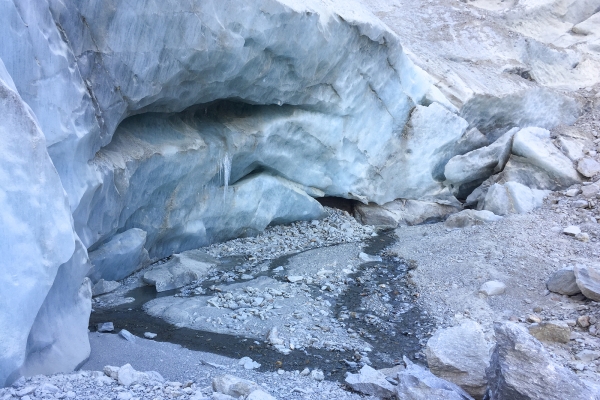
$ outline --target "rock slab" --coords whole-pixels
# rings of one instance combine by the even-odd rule
[[[385,375],[369,366],[365,364],[357,374],[348,374],[345,381],[353,390],[367,395],[376,396],[380,398],[390,398],[394,396],[395,390],[394,386],[389,382],[387,380]]]

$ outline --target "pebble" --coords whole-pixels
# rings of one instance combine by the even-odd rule
[[[506,286],[503,282],[497,281],[489,281],[487,282],[486,282],[480,287],[479,292],[484,294],[487,296],[492,296],[499,295],[503,294],[506,290]]]
[[[101,323],[97,324],[97,331],[100,332],[113,332],[114,330],[114,324],[111,322],[104,322],[106,323]]]
[[[563,230],[563,233],[569,236],[575,236],[581,233],[581,229],[577,226],[569,226]]]
[[[128,331],[124,329],[123,329],[119,332],[119,336],[130,342],[134,342],[136,341],[136,337]]]
[[[144,334],[144,338],[145,337],[149,339],[153,339],[158,335],[155,333],[149,332],[145,332]]]

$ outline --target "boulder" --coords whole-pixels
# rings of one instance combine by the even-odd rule
[[[380,206],[376,204],[357,204],[354,209],[354,214],[356,219],[363,224],[377,226],[381,228],[396,228],[397,226],[416,225],[431,222],[435,222],[443,220],[449,215],[458,212],[461,208],[459,203],[433,202],[400,199]]]
[[[345,381],[352,389],[360,393],[381,398],[392,398],[395,393],[395,387],[389,382],[388,382],[385,375],[369,366],[365,364],[357,374],[348,374]]]
[[[579,264],[574,266],[574,272],[577,285],[581,291],[584,296],[592,300],[596,301],[600,301],[600,273],[597,269],[590,266],[582,265]]]
[[[502,282],[496,281],[487,281],[480,287],[479,292],[487,296],[493,296],[503,294],[506,290],[506,286],[507,285]]]
[[[228,374],[214,377],[211,384],[214,391],[236,398],[242,396],[244,398],[256,390],[261,390],[261,388],[254,382],[236,377]]]
[[[473,398],[466,392],[458,386],[443,379],[437,377],[428,370],[413,363],[405,357],[403,358],[407,368],[398,374],[398,384],[396,388],[396,394],[399,399],[408,400],[429,400],[433,399],[448,400],[472,400]]]
[[[584,176],[589,178],[593,177],[598,174],[600,174],[600,163],[593,159],[588,157],[579,160],[577,164],[577,170]]]
[[[600,185],[599,183],[595,183],[586,186],[582,186],[581,191],[582,196],[587,199],[591,199],[597,197],[597,196],[600,192]]]
[[[556,189],[568,187],[574,184],[581,182],[581,178],[570,159],[557,149],[551,140],[549,131],[541,128],[530,127],[522,129],[516,133],[513,140],[512,153],[517,156],[521,157],[527,162],[545,171],[556,186]],[[546,187],[535,187],[538,189],[550,189]]]
[[[93,296],[97,296],[108,293],[112,292],[121,286],[121,283],[114,281],[106,281],[102,279],[101,279],[93,286],[92,290],[92,294]]]
[[[566,343],[570,342],[571,330],[567,323],[563,321],[548,321],[546,322],[542,322],[530,325],[528,329],[530,334],[540,341]]]
[[[143,279],[145,282],[156,287],[157,292],[161,292],[178,288],[185,286],[195,281],[202,280],[218,263],[218,261],[201,250],[190,250],[174,256],[164,263],[152,266],[148,271],[144,272]]]
[[[490,366],[486,371],[488,382],[487,398],[491,400],[562,400],[566,399],[579,400],[592,400],[597,398],[593,391],[584,384],[574,372],[553,361],[552,357],[539,341],[529,334],[526,329],[513,322],[494,323],[495,338],[497,343],[491,358]]]
[[[459,187],[459,186],[469,182],[485,180],[493,174],[501,172],[509,159],[511,152],[513,137],[519,131],[518,127],[510,130],[489,146],[480,148],[463,155],[459,155],[452,158],[445,166],[444,174],[447,184]]]
[[[140,229],[134,228],[113,236],[109,241],[93,251],[89,252],[90,260],[93,266],[89,276],[95,283],[102,279],[108,281],[113,281],[122,280],[136,271],[149,263],[148,253],[144,247],[147,235],[146,232]]]
[[[508,182],[504,184],[495,184],[490,187],[486,194],[482,204],[482,209],[490,211],[500,216],[516,213],[523,214],[541,206],[543,203],[543,199],[547,196],[548,192],[543,190],[531,189],[517,182]]]
[[[149,381],[161,383],[165,382],[164,378],[156,371],[143,372],[137,371],[129,364],[126,364],[119,368],[107,366],[104,369],[105,374],[117,380],[120,385],[128,387],[132,385]]]
[[[581,292],[577,284],[573,267],[568,267],[555,272],[548,280],[546,284],[548,290],[552,292],[571,296],[577,294]]]
[[[557,144],[560,149],[571,161],[575,162],[580,159],[584,157],[584,150],[585,146],[584,141],[578,140],[574,138],[562,136],[557,139]]]
[[[476,399],[482,399],[485,392],[486,382],[485,369],[489,366],[489,362],[491,346],[486,340],[481,326],[476,321],[465,321],[459,326],[439,330],[428,340],[425,352],[429,369],[435,375],[458,385]]]
[[[463,211],[450,215],[446,220],[444,224],[446,227],[452,229],[469,227],[477,225],[482,225],[487,223],[496,222],[502,219],[503,217],[494,214],[493,212],[485,210],[463,210]]]

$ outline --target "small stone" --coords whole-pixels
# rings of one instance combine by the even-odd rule
[[[305,279],[304,278],[303,276],[287,276],[287,280],[292,283],[295,283],[300,282]]]
[[[267,336],[267,339],[270,344],[275,345],[282,345],[284,344],[284,340],[278,337],[278,331],[277,327],[273,327],[269,332]]]
[[[590,241],[590,238],[588,233],[580,233],[576,235],[575,238],[576,239],[582,242],[586,243]]]
[[[136,339],[136,337],[128,331],[124,329],[123,329],[119,332],[119,336],[130,342],[135,343]]]
[[[145,332],[144,334],[144,338],[145,337],[149,339],[153,339],[158,335],[155,333],[149,332]]]
[[[588,363],[589,363],[596,360],[600,358],[600,351],[589,350],[585,350],[581,351],[575,355],[576,360],[582,361]]]
[[[541,323],[542,321],[542,320],[538,315],[532,314],[530,315],[528,315],[527,320],[528,322],[535,323]]]
[[[35,386],[31,385],[33,386],[28,386],[20,390],[15,393],[18,397],[22,397],[32,393],[37,389],[37,386]]]
[[[504,283],[497,281],[489,281],[487,282],[486,282],[480,287],[479,292],[484,294],[488,296],[492,296],[499,295],[503,294],[506,290],[506,286]]]
[[[262,390],[255,390],[248,395],[245,400],[276,400],[276,398],[274,397]]]
[[[563,230],[563,233],[569,236],[575,236],[581,233],[581,229],[577,226],[569,226]]]
[[[597,183],[586,186],[583,186],[581,192],[582,190],[582,196],[587,199],[590,199],[596,197],[596,196],[600,191],[600,184]]]
[[[385,375],[369,366],[365,365],[361,369],[358,374],[348,374],[345,381],[353,390],[367,395],[376,396],[382,398],[388,398],[394,396],[394,386],[389,382],[387,380]]]
[[[317,381],[323,381],[324,379],[324,372],[318,369],[314,369],[316,370],[311,371],[310,375],[312,379],[316,380]]]
[[[97,324],[97,332],[113,332],[114,330],[114,324],[111,322],[103,322],[105,323],[101,323]]]
[[[101,279],[93,286],[92,291],[92,295],[95,297],[104,294],[112,292],[121,286],[121,283],[114,281],[106,281],[103,279]]]
[[[246,370],[250,370],[258,368],[260,368],[261,364],[256,362],[249,357],[244,357],[239,360],[238,365],[242,365]]]
[[[236,377],[231,375],[224,375],[213,378],[212,385],[214,391],[236,398],[242,397],[245,398],[255,390],[260,390],[260,387],[254,382]]]
[[[542,341],[564,343],[570,342],[571,330],[568,325],[568,324],[562,321],[549,321],[545,322],[541,322],[528,327],[529,333],[537,339]]]
[[[363,252],[362,252],[360,253],[359,254],[359,259],[365,262],[382,262],[382,258],[380,256],[370,255]]]
[[[577,196],[580,192],[580,190],[575,188],[571,189],[570,189],[565,192],[565,195],[569,197],[573,197]]]
[[[587,328],[591,325],[590,322],[590,317],[589,315],[585,315],[577,318],[577,325],[581,327],[582,328]]]

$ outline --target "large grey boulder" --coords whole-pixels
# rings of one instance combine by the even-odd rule
[[[495,323],[494,328],[497,343],[490,362],[490,366],[486,371],[488,386],[486,397],[491,400],[562,400],[566,399],[581,400],[594,400],[599,397],[583,383],[575,373],[553,361],[551,356],[541,343],[528,333],[526,329],[513,322]]]
[[[101,279],[108,281],[117,281],[125,278],[149,263],[148,253],[144,246],[146,242],[146,232],[140,229],[133,228],[112,237],[109,241],[93,251],[89,252],[89,257],[93,267],[89,274],[93,282],[97,282]]]
[[[201,250],[193,250],[174,255],[171,259],[162,264],[152,266],[148,271],[144,272],[143,279],[145,282],[156,287],[157,292],[165,291],[182,287],[191,283],[203,279],[218,263],[218,261]]]
[[[0,271],[0,365],[0,386],[4,386],[24,374],[51,373],[69,371],[89,356],[87,325],[91,308],[91,290],[89,281],[84,279],[89,266],[85,249],[74,233],[68,201],[57,172],[47,152],[45,138],[31,109],[24,103],[4,65],[0,60],[0,159],[0,253],[3,259]]]
[[[439,330],[428,340],[425,352],[429,369],[435,375],[458,385],[476,399],[482,398],[485,392],[486,382],[485,370],[489,365],[491,345],[486,340],[481,326],[476,321],[465,321],[459,326]]]
[[[395,387],[389,382],[388,382],[385,375],[369,366],[365,364],[357,374],[350,374],[345,378],[345,382],[354,390],[361,393],[372,396],[376,396],[379,398],[392,398],[395,393]]]
[[[357,204],[354,209],[354,214],[356,219],[363,224],[381,227],[394,228],[398,226],[415,225],[443,220],[448,216],[459,211],[461,206],[458,203],[454,204],[441,204],[437,202],[432,202],[413,200],[396,200],[380,206],[376,204]]]
[[[546,284],[549,291],[561,294],[568,295],[573,295],[577,294],[581,292],[577,284],[575,275],[573,267],[568,267],[555,272],[548,280]]]
[[[577,264],[574,268],[574,272],[577,285],[583,295],[592,300],[596,301],[600,301],[600,272],[595,268],[590,266]]]
[[[396,388],[397,398],[405,400],[470,400],[474,399],[470,395],[458,386],[446,380],[439,378],[426,369],[413,363],[405,357],[404,360],[407,368],[398,374],[398,384]]]
[[[444,172],[447,184],[457,187],[469,182],[485,180],[493,174],[501,172],[510,157],[512,146],[513,137],[520,130],[514,127],[489,146],[480,148],[463,155],[459,155],[454,157],[446,164]]]
[[[546,172],[548,176],[555,186],[554,188],[544,187],[530,187],[538,189],[560,189],[581,182],[581,177],[573,165],[573,162],[566,156],[552,143],[549,131],[545,129],[532,127],[522,129],[516,133],[513,140],[512,151],[513,154],[520,157],[530,164],[539,168]]]
[[[490,187],[487,192],[482,203],[481,208],[502,216],[514,213],[523,214],[541,206],[543,203],[543,199],[547,196],[548,192],[543,190],[531,189],[517,182],[508,182],[504,184],[495,184]]]
[[[472,210],[464,210],[449,216],[444,223],[445,227],[453,229],[469,227],[477,225],[482,225],[488,223],[496,222],[503,219],[503,217],[497,215],[490,211],[484,210]]]

